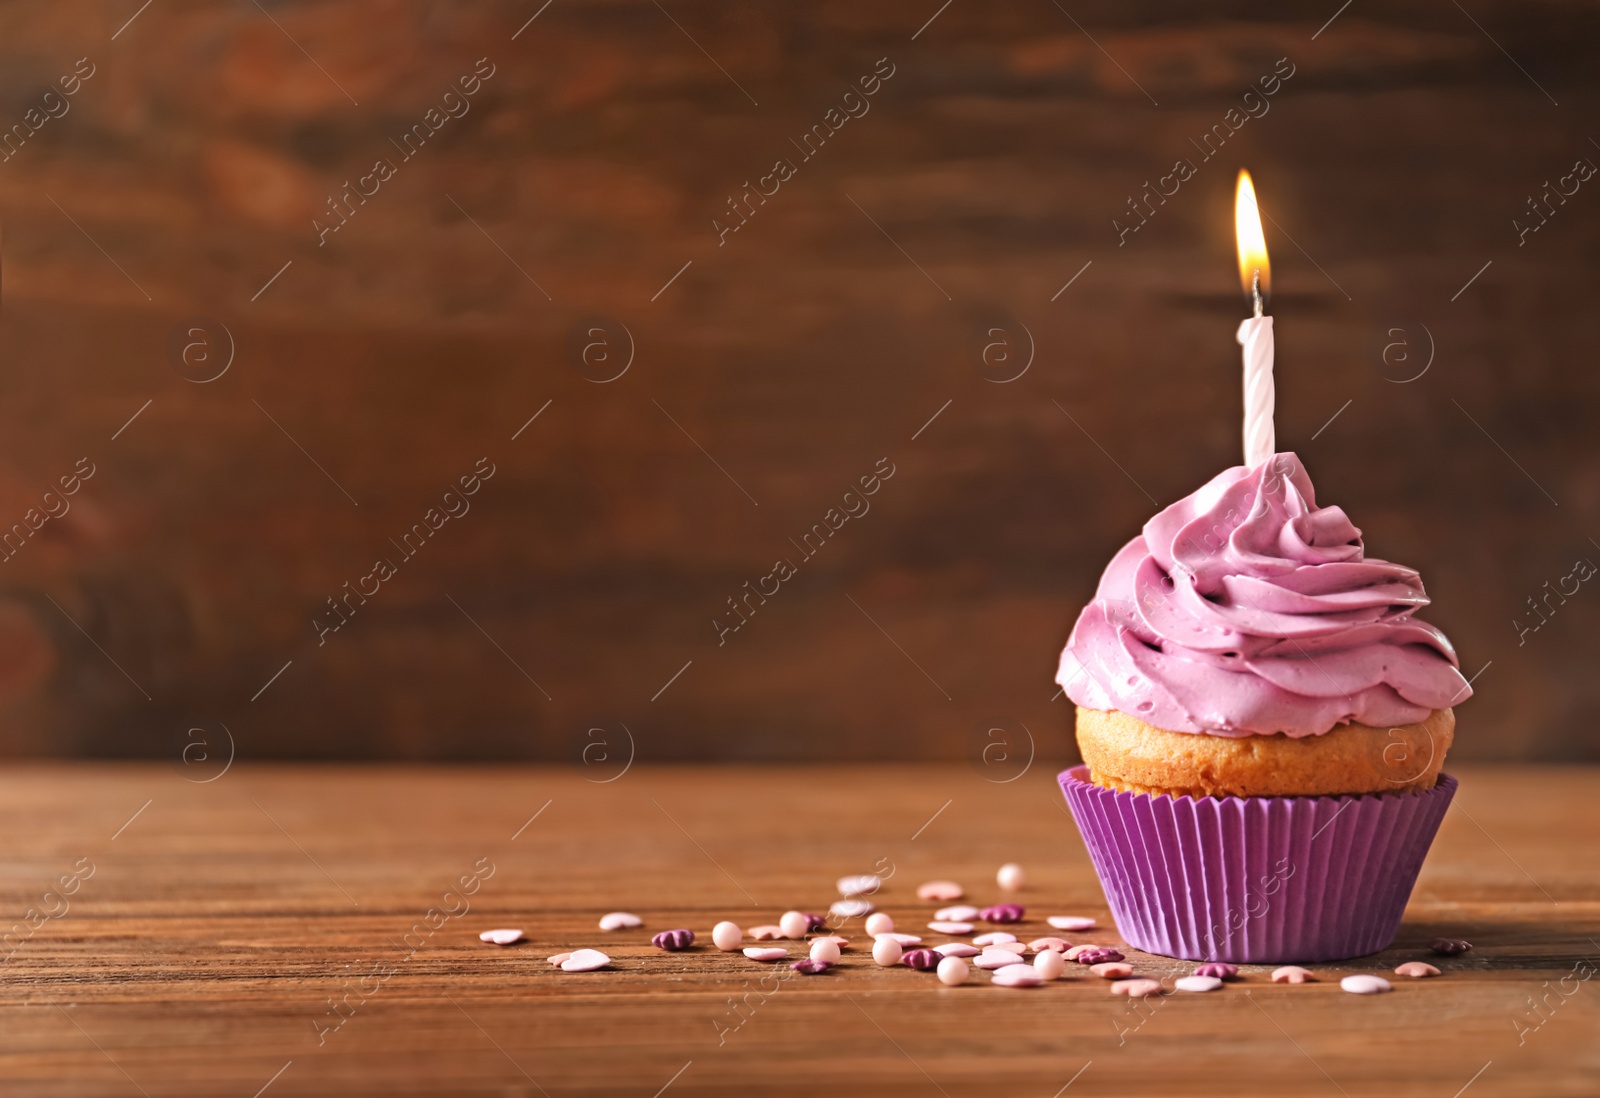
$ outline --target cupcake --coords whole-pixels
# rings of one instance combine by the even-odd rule
[[[1453,648],[1441,632],[1413,616],[1429,602],[1416,570],[1366,556],[1359,531],[1339,507],[1317,507],[1310,479],[1295,454],[1279,454],[1259,464],[1232,468],[1155,516],[1112,560],[1062,652],[1057,680],[1077,708],[1076,735],[1085,764],[1060,776],[1124,938],[1146,951],[1192,959],[1256,962],[1329,961],[1377,952],[1392,941],[1418,871],[1456,785],[1441,769],[1454,734],[1453,706],[1471,695]]]

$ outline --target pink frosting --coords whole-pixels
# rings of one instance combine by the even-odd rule
[[[1452,646],[1439,630],[1412,617],[1428,600],[1416,570],[1364,556],[1360,532],[1339,507],[1317,507],[1309,478],[1296,455],[1286,452],[1252,467],[1229,468],[1193,494],[1161,511],[1114,557],[1102,576],[1095,598],[1082,612],[1062,654],[1056,681],[1083,708],[1121,711],[1165,730],[1233,736],[1282,732],[1294,737],[1321,734],[1350,721],[1382,727],[1414,723],[1471,695]]]

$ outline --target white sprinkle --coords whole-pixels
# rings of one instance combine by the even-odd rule
[[[722,921],[715,925],[712,932],[712,941],[718,950],[730,952],[740,947],[743,935],[741,928],[736,924],[730,921]]]
[[[980,968],[989,969],[998,969],[1019,964],[1019,955],[1010,951],[998,949],[987,949],[977,956],[972,963]]]
[[[1050,916],[1047,920],[1048,924],[1056,929],[1068,931],[1077,931],[1089,929],[1097,926],[1096,921],[1092,918],[1073,916]]]
[[[1006,932],[996,931],[976,936],[973,940],[973,944],[980,946],[987,946],[998,943],[1013,942],[1018,940],[1016,935]]]
[[[819,938],[812,941],[809,953],[810,960],[833,964],[840,960],[840,948],[832,938]]]
[[[937,920],[965,922],[976,919],[981,914],[981,908],[969,905],[956,905],[940,909],[934,914]]]
[[[937,967],[937,977],[941,983],[947,986],[956,986],[966,981],[970,972],[969,966],[961,957],[947,955],[939,963]]]
[[[881,879],[873,874],[862,874],[842,877],[836,882],[839,893],[846,898],[874,894],[881,885]]]
[[[1347,992],[1355,994],[1374,994],[1392,991],[1392,985],[1386,980],[1378,976],[1370,974],[1356,974],[1342,978],[1340,982],[1341,989]]]
[[[975,928],[974,924],[968,922],[948,921],[934,921],[927,924],[928,929],[950,935],[970,935]]]
[[[1033,962],[1033,966],[1042,979],[1049,980],[1057,979],[1064,975],[1067,963],[1060,952],[1050,950],[1046,950],[1037,954]]]
[[[949,942],[933,948],[946,957],[967,958],[978,956],[982,951],[976,947],[962,942]]]
[[[620,929],[635,928],[642,925],[642,919],[636,915],[625,912],[612,912],[601,917],[599,924],[600,929],[609,931]]]
[[[592,949],[584,948],[572,952],[561,964],[562,970],[568,972],[582,972],[595,970],[610,964],[610,958],[602,952]]]
[[[997,882],[1000,888],[1007,891],[1019,891],[1025,886],[1026,880],[1025,870],[1018,864],[1012,862],[1001,866],[997,873]]]
[[[561,952],[550,956],[546,959],[551,965],[559,967],[565,961],[572,956],[572,952]]]
[[[1173,986],[1178,990],[1186,992],[1207,992],[1217,990],[1223,986],[1223,980],[1217,977],[1200,975],[1190,975],[1176,979]]]
[[[888,938],[895,940],[903,949],[920,945],[922,940],[919,936],[894,932],[874,935],[875,939]]]
[[[860,899],[842,899],[833,903],[830,907],[831,913],[842,918],[853,918],[867,915],[875,911],[875,905],[868,901]]]
[[[1007,987],[1029,987],[1038,986],[1044,982],[1044,977],[1031,965],[1014,963],[994,971],[991,979],[994,984]]]
[[[523,940],[524,935],[521,929],[493,929],[481,932],[479,936],[480,940],[487,943],[491,943],[503,946],[507,946]]]
[[[788,950],[780,947],[746,947],[742,950],[746,957],[752,960],[764,962],[771,962],[781,960],[787,957]]]

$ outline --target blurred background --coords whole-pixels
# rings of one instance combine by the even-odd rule
[[[242,758],[782,760],[977,758],[1002,727],[1018,751],[1071,758],[1070,709],[1052,681],[1059,649],[1108,558],[1154,512],[1240,459],[1239,294],[1230,210],[1238,167],[1254,173],[1274,266],[1279,448],[1301,454],[1325,503],[1340,503],[1365,533],[1369,554],[1418,567],[1479,694],[1459,712],[1459,758],[1592,760],[1600,755],[1600,677],[1594,674],[1600,590],[1547,598],[1580,559],[1600,561],[1599,383],[1593,348],[1600,218],[1593,7],[1566,3],[1227,4],[883,3],[322,0],[62,0],[0,7],[0,533],[0,751],[16,756],[176,756],[200,729],[226,729]],[[785,558],[795,571],[741,619],[729,610]],[[877,491],[845,506],[863,476]]]

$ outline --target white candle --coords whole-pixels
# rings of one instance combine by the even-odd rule
[[[1253,466],[1270,458],[1275,452],[1274,408],[1275,404],[1273,317],[1259,316],[1242,321],[1236,336],[1243,349],[1244,403],[1244,455],[1246,464]]]
[[[1241,323],[1236,338],[1243,348],[1244,454],[1246,465],[1256,466],[1275,454],[1274,407],[1275,403],[1273,319],[1263,315],[1264,297],[1270,287],[1270,270],[1258,204],[1248,172],[1240,170],[1236,191],[1235,218],[1241,284],[1253,302],[1254,316]]]

